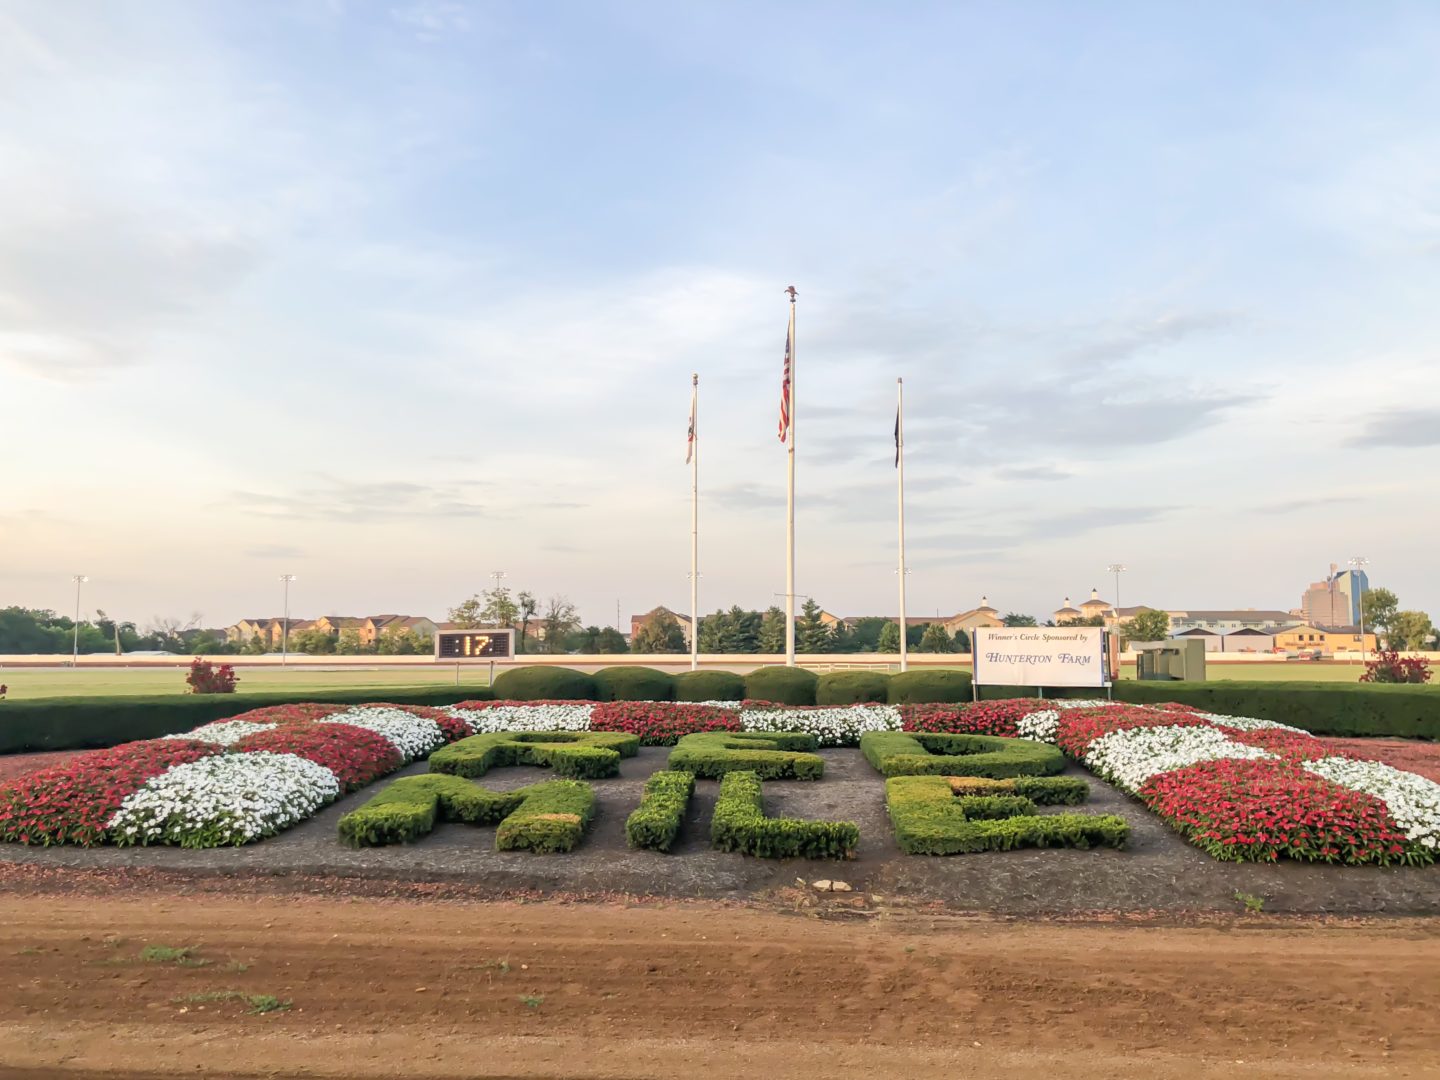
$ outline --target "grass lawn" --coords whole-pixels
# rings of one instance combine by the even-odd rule
[[[185,668],[88,669],[81,668],[0,668],[0,683],[8,686],[8,699],[17,700],[55,697],[183,694],[187,692]],[[239,692],[300,692],[325,689],[376,688],[379,701],[385,688],[455,685],[455,668],[418,667],[397,669],[344,669],[336,670],[260,668],[240,668]],[[487,687],[488,672],[478,667],[462,671],[462,686]]]

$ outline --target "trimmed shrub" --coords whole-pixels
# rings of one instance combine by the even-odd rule
[[[1129,825],[1117,815],[1093,815],[1069,812],[1039,815],[1035,801],[1019,795],[957,795],[946,776],[897,776],[886,781],[886,804],[900,849],[908,854],[942,855],[1033,847],[1122,847],[1128,838]]]
[[[348,706],[373,702],[379,696],[401,705],[446,705],[467,699],[489,700],[492,696],[488,689],[469,687],[368,688],[282,693],[241,693],[217,695],[179,694],[182,676],[177,669],[177,691],[174,695],[6,700],[0,707],[0,753],[100,748],[190,731],[206,723],[233,718],[254,709],[308,703]]]
[[[918,775],[974,776],[1004,779],[1022,776],[1052,775],[1063,771],[1066,759],[1058,748],[1029,740],[958,734],[954,735],[898,732],[868,732],[861,737],[860,749],[872,766],[887,777]]]
[[[884,673],[858,671],[854,672],[830,672],[819,677],[816,689],[816,704],[821,706],[846,705],[865,703],[885,703],[887,699],[889,676]]]
[[[1040,805],[1079,805],[1089,798],[1089,785],[1083,778],[1062,776],[1024,776],[1001,780],[975,776],[954,776],[946,778],[954,794],[960,796],[1017,795]]]
[[[818,745],[815,736],[805,733],[737,733],[715,732],[689,735],[682,738],[669,756],[668,767],[673,770],[688,771],[701,778],[718,779],[733,771],[750,771],[765,779],[819,780],[824,773],[824,761],[819,755],[812,752]]]
[[[767,858],[851,858],[858,846],[860,832],[854,823],[768,817],[764,814],[761,777],[752,771],[735,771],[723,776],[712,820],[711,834],[714,849]]]
[[[778,666],[768,666],[753,670],[744,677],[745,698],[752,700],[803,706],[816,704],[816,693],[819,677],[813,672],[798,667]]]
[[[455,821],[481,825],[499,823],[496,839],[497,850],[568,851],[577,846],[594,812],[595,792],[586,784],[571,780],[549,781],[501,793],[490,791],[458,776],[432,774],[401,778],[339,820],[338,828],[341,841],[355,847],[411,842],[431,832],[437,821]]]
[[[600,732],[500,732],[470,736],[434,751],[429,758],[431,772],[478,779],[495,767],[528,765],[553,768],[557,775],[576,778],[600,778],[618,775],[621,757],[635,757],[641,744],[638,736],[622,733]]]
[[[492,699],[497,700],[530,701],[597,701],[597,684],[591,676],[569,668],[544,665],[533,665],[506,670],[497,676],[492,687]]]
[[[660,771],[651,775],[645,785],[640,805],[626,820],[626,835],[629,846],[665,852],[669,851],[680,829],[695,786],[695,775],[688,772]]]
[[[596,700],[604,702],[615,701],[668,701],[674,698],[674,677],[662,671],[644,667],[612,666],[597,671],[592,675],[596,690]]]
[[[738,674],[726,671],[705,671],[698,670],[680,673],[674,677],[674,699],[683,702],[740,701],[745,698],[745,680]]]
[[[941,669],[937,670],[913,670],[889,676],[887,703],[894,704],[958,703],[971,701],[973,696],[971,674],[966,671]]]

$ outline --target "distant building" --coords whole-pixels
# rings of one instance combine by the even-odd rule
[[[1331,563],[1330,573],[1324,581],[1311,583],[1302,595],[1300,611],[1305,621],[1321,625],[1341,625],[1358,624],[1361,618],[1362,594],[1370,588],[1367,576],[1363,570],[1338,571],[1337,564]]]
[[[960,613],[947,619],[941,620],[942,627],[953,637],[957,630],[971,631],[976,628],[993,628],[1002,627],[1004,623],[998,610],[988,604],[988,597],[982,596],[980,606]]]
[[[1084,616],[1080,610],[1072,605],[1069,597],[1067,595],[1061,608],[1053,612],[1052,618],[1057,627],[1081,620]]]
[[[1271,609],[1244,608],[1240,609],[1193,609],[1169,611],[1173,633],[1194,628],[1204,629],[1224,633],[1245,629],[1264,631],[1272,631],[1295,624],[1296,619],[1288,612]]]
[[[1322,653],[1345,651],[1359,652],[1363,649],[1372,652],[1376,649],[1375,635],[1367,631],[1362,637],[1358,625],[1330,627],[1306,624],[1289,628],[1274,634],[1275,648],[1280,651],[1316,651]]]
[[[1080,605],[1080,613],[1082,618],[1106,617],[1114,618],[1114,607],[1100,598],[1097,589],[1092,588],[1090,597]]]
[[[641,629],[663,614],[669,614],[678,622],[683,632],[687,648],[690,643],[691,629],[690,616],[673,611],[663,606],[658,606],[643,614],[639,615],[632,615],[630,622],[630,639],[633,640],[634,636],[639,633]]]

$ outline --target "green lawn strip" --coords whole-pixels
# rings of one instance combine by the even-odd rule
[[[1005,779],[1026,775],[1053,775],[1065,768],[1065,757],[1058,748],[1029,740],[976,735],[950,735],[902,732],[867,732],[861,736],[860,749],[871,765],[887,777],[914,775],[975,776]]]
[[[501,732],[470,736],[435,751],[429,758],[431,772],[474,778],[485,775],[491,768],[528,765],[553,768],[557,775],[580,779],[603,778],[618,775],[620,759],[637,755],[640,747],[640,736],[623,733],[598,732]]]
[[[653,773],[646,782],[639,807],[628,816],[626,823],[627,841],[631,847],[663,851],[669,851],[680,829],[695,786],[694,773],[668,770]]]
[[[886,780],[886,804],[900,849],[908,854],[940,855],[1009,850],[1025,847],[1123,847],[1130,828],[1124,819],[1115,815],[1097,815],[1069,812],[1040,815],[1035,801],[1020,795],[956,795],[948,777],[929,775],[905,775]]]
[[[824,772],[823,758],[812,752],[819,745],[816,737],[807,733],[759,733],[707,732],[683,736],[669,755],[668,766],[671,770],[691,772],[698,778],[719,779],[733,771],[752,771],[762,779],[819,780]]]
[[[547,781],[503,793],[490,791],[458,775],[430,774],[399,778],[359,807],[343,816],[338,823],[339,839],[353,847],[376,846],[413,841],[429,833],[437,821],[453,821],[481,825],[498,824],[495,847],[499,850],[528,850],[545,853],[570,851],[579,843],[594,813],[595,795],[589,784],[572,780]]]
[[[752,771],[733,771],[722,776],[711,828],[712,845],[715,849],[768,858],[847,858],[853,856],[859,841],[859,830],[855,823],[767,817],[764,813],[761,776]]]

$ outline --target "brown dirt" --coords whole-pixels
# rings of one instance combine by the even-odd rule
[[[1007,923],[877,908],[819,906],[791,914],[712,904],[540,905],[313,898],[165,896],[121,892],[102,905],[82,896],[0,896],[0,1077],[345,1077],[669,1078],[713,1069],[718,1076],[1003,1076],[1007,1078],[1421,1076],[1440,1065],[1440,922],[1414,921],[1337,927],[1252,920],[1207,927]],[[292,1008],[255,1016],[242,999],[196,999],[232,993],[289,999]],[[181,963],[141,959],[145,946],[194,947]]]
[[[1416,773],[1440,783],[1440,743],[1401,739],[1359,738],[1326,738],[1326,743],[1340,752],[1356,757],[1383,762],[1397,768]]]
[[[0,782],[7,780],[33,770],[60,764],[66,760],[91,752],[69,750],[63,751],[0,755]]]

